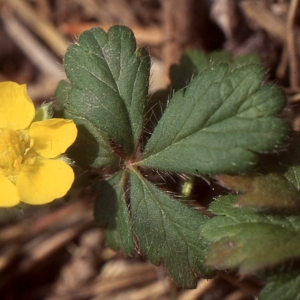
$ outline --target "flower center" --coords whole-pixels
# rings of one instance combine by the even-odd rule
[[[29,136],[28,131],[23,130],[0,129],[0,173],[7,177],[11,180],[14,181],[23,163],[29,164],[33,163],[36,155],[32,149],[33,144],[33,140]]]

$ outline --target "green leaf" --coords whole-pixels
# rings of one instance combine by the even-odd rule
[[[273,173],[258,176],[236,176],[220,175],[216,176],[222,186],[243,193],[239,198],[237,204],[241,206],[251,206],[258,209],[277,210],[289,210],[293,211],[300,208],[300,194],[296,187],[281,174]]]
[[[91,167],[96,168],[102,166],[108,166],[117,165],[120,158],[112,150],[110,144],[109,135],[105,132],[98,128],[94,126],[94,124],[87,119],[82,118],[79,114],[77,115],[66,110],[64,113],[65,118],[73,119],[77,126],[78,132],[77,138],[73,145],[69,148],[67,152],[69,157],[71,158],[79,165],[86,168]]]
[[[107,33],[98,27],[85,32],[79,37],[78,44],[74,44],[69,47],[64,59],[65,71],[70,82],[69,86],[64,85],[64,91],[56,93],[66,111],[67,117],[80,119],[89,131],[99,131],[99,135],[104,136],[99,143],[107,142],[107,146],[111,146],[107,140],[107,135],[129,155],[133,153],[136,147],[143,128],[143,122],[144,106],[148,92],[150,59],[146,50],[142,49],[136,49],[136,42],[133,33],[129,28],[122,26],[113,26]]]
[[[145,135],[149,134],[153,131],[162,115],[167,105],[169,97],[169,92],[166,90],[159,90],[155,92],[154,92],[149,99],[146,104],[145,116],[145,120],[144,131]]]
[[[238,57],[232,62],[231,67],[232,69],[243,66],[248,65],[254,64],[259,65],[263,64],[262,63],[262,60],[260,55],[253,53],[249,53]]]
[[[207,65],[208,67],[210,62],[217,64],[215,63],[232,63],[232,61],[233,61],[231,52],[224,50],[220,50],[222,51],[214,51],[208,54],[207,57]]]
[[[218,173],[239,172],[247,170],[257,162],[257,153],[270,151],[281,143],[287,134],[287,124],[273,116],[282,110],[285,104],[285,98],[281,90],[274,86],[267,85],[261,86],[264,78],[264,70],[258,65],[247,65],[231,70],[227,64],[213,66],[197,75],[185,90],[178,91],[171,100],[147,144],[143,156],[137,164],[146,167],[178,172],[210,174]]]
[[[214,64],[214,65],[222,63],[228,63],[232,69],[243,66],[251,64],[261,64],[261,58],[259,55],[251,53],[239,57],[233,60],[231,52],[225,51],[216,51],[206,54],[204,52],[197,49],[192,49],[185,52],[182,56],[179,64],[172,65],[170,69],[170,74],[171,84],[172,90],[178,91],[180,89],[185,88],[196,75],[200,72]]]
[[[202,234],[211,244],[207,252],[207,264],[217,268],[238,268],[242,274],[250,273],[300,257],[300,217],[291,215],[287,216],[282,215],[257,213],[253,208],[240,208],[234,205],[238,197],[235,196],[224,196],[213,202],[209,210],[216,215],[203,226]]]
[[[294,185],[294,186],[299,192],[300,188],[300,167],[298,162],[297,165],[296,165],[289,167],[289,168],[284,175],[285,178]],[[300,161],[300,160],[298,161],[299,163]]]
[[[212,277],[212,271],[204,265],[205,249],[205,245],[200,236],[200,230],[207,217],[199,213],[180,202],[175,200],[160,190],[144,178],[137,172],[132,169],[130,178],[131,184],[131,214],[134,230],[139,242],[141,248],[144,253],[151,262],[157,265],[163,260],[173,278],[181,287],[190,288],[195,287],[197,282],[196,277]]]
[[[259,300],[300,300],[300,278],[299,271],[298,269],[298,274],[295,274],[295,272],[291,272],[287,273],[283,277],[282,275],[278,276],[277,280],[274,280],[265,286],[265,287],[261,292],[259,296]]]
[[[95,191],[99,193],[95,202],[94,211],[95,220],[98,226],[105,229],[105,238],[108,246],[115,250],[122,249],[125,253],[133,255],[134,249],[134,243],[130,221],[129,211],[128,210],[124,191],[127,180],[127,171],[119,171],[109,178],[105,180],[100,181],[95,188]]]
[[[179,64],[172,65],[170,69],[170,78],[172,87],[176,92],[180,89],[185,88],[189,84],[193,77],[193,76],[197,75],[200,71],[206,68],[208,64],[208,59],[204,52],[195,49],[191,49],[184,53],[182,56]]]

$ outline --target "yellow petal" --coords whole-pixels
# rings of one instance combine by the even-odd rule
[[[6,177],[1,174],[0,175],[0,184],[1,190],[0,203],[0,207],[11,207],[17,205],[20,201],[20,197],[16,188],[14,184]]]
[[[74,180],[74,172],[70,166],[61,160],[51,160],[46,159],[37,161],[32,165],[28,165],[24,166],[19,174],[16,184],[18,190],[21,197],[21,201],[35,205],[49,203],[55,199],[63,197],[69,190]]]
[[[56,118],[42,121],[35,122],[31,125],[29,133],[31,138],[33,138],[34,142],[33,149],[40,155],[46,158],[53,158],[65,152],[68,147],[75,141],[77,134],[77,130],[76,126],[72,120],[60,119],[54,119]]]
[[[24,129],[28,127],[33,119],[35,115],[35,110],[34,105],[32,101],[28,95],[26,89],[26,85],[20,85],[16,83],[12,82],[2,82],[0,85],[0,128],[8,128],[16,130],[19,129]]]

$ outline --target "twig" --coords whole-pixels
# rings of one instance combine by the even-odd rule
[[[289,103],[295,103],[300,101],[300,93],[296,93],[296,94],[290,97],[289,97],[288,101],[289,99]]]
[[[287,48],[289,60],[290,85],[292,89],[297,88],[299,84],[298,60],[297,55],[297,51],[295,41],[295,37],[294,24],[296,16],[299,0],[292,0],[290,6],[288,14],[287,22],[286,26],[287,44]]]
[[[247,279],[241,280],[239,280],[229,273],[227,273],[224,271],[219,271],[218,274],[219,277],[223,279],[237,287],[242,291],[247,294],[250,295],[258,295],[261,289],[261,285],[258,284]]]
[[[281,58],[279,62],[278,66],[276,70],[276,77],[280,79],[283,79],[286,73],[286,71],[288,67],[288,55],[287,50],[288,49],[284,48],[282,50]]]
[[[275,16],[271,11],[269,11],[264,2],[260,0],[256,1],[257,0],[251,0],[247,1],[241,1],[240,4],[246,16],[260,27],[267,31],[271,35],[276,38],[285,43],[286,39],[286,25],[284,21],[280,18]]]
[[[190,48],[201,46],[201,35],[203,34],[202,30],[204,26],[205,15],[206,13],[205,6],[202,1],[184,0],[176,1],[176,5],[174,5],[174,1],[170,0],[165,0],[163,3],[163,10],[164,28],[165,40],[163,52],[165,66],[167,73],[171,64],[178,63],[183,52]]]

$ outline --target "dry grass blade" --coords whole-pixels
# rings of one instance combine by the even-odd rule
[[[209,288],[214,284],[214,279],[210,280],[206,280],[202,279],[203,280],[200,280],[196,289],[183,292],[178,298],[178,300],[196,300],[204,294],[207,290]]]
[[[54,26],[45,20],[40,17],[31,7],[26,1],[18,0],[2,0],[7,6],[12,8],[13,10],[23,21],[26,24],[39,36],[43,39],[58,56],[62,57],[66,50],[68,45],[68,41],[56,30]]]
[[[60,80],[64,78],[64,75],[59,66],[57,60],[53,54],[44,46],[37,40],[35,36],[30,33],[16,18],[11,15],[5,14],[2,14],[2,19],[5,27],[8,34],[11,38],[19,47],[38,69],[47,76],[54,79],[58,82]]]
[[[240,291],[236,291],[234,292],[229,295],[224,299],[222,300],[241,300],[245,299],[245,297],[244,293],[243,293]]]
[[[105,266],[102,270],[101,274],[87,285],[84,289],[80,290],[79,291],[77,286],[74,290],[69,290],[64,293],[56,294],[46,300],[72,300],[89,299],[93,297],[97,299],[114,299],[119,294],[133,289],[135,294],[142,287],[152,283],[157,280],[158,273],[155,267],[149,264],[135,262],[127,263],[120,260],[110,262],[106,265],[106,269],[109,269],[109,274],[106,275]],[[131,299],[126,297],[122,299]],[[149,289],[148,291],[148,298],[149,296]],[[144,290],[142,294],[146,293]]]

